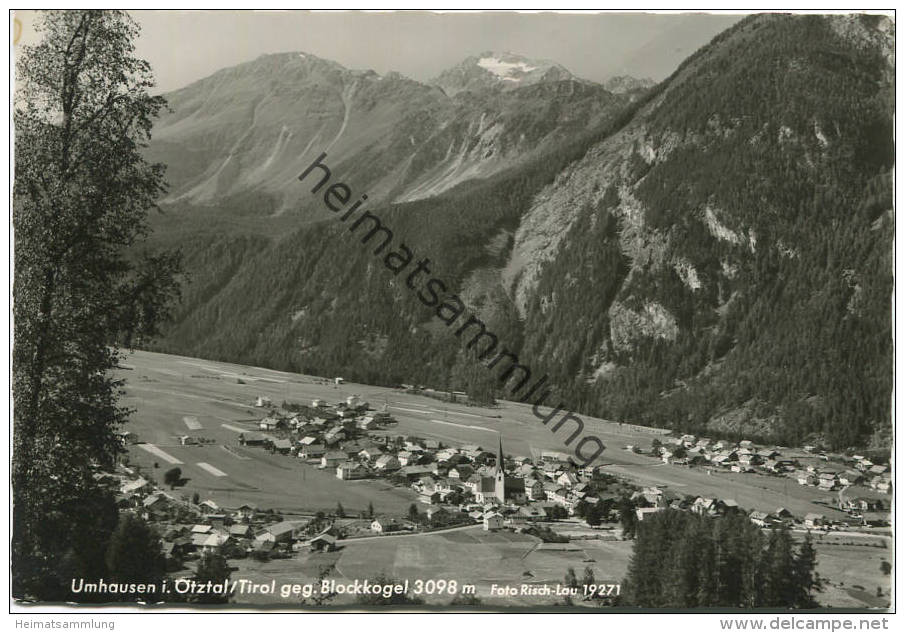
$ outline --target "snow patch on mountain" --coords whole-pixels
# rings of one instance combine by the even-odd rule
[[[530,72],[538,67],[527,64],[523,61],[513,62],[507,62],[494,57],[483,57],[478,60],[477,64],[484,69],[505,80],[518,81],[518,79],[513,77],[514,72]]]

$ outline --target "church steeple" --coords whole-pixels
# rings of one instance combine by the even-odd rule
[[[500,433],[499,444],[496,460],[495,479],[495,496],[500,503],[506,503],[506,480],[504,458],[502,446],[502,436]]]

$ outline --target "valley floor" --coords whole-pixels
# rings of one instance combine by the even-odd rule
[[[415,435],[453,443],[492,446],[500,433],[507,453],[527,455],[541,449],[569,451],[523,404],[504,402],[491,409],[448,404],[394,389],[351,383],[336,385],[322,378],[190,358],[137,351],[125,360],[120,374],[126,381],[123,404],[135,410],[126,429],[137,434],[139,443],[130,446],[130,459],[161,481],[163,471],[177,464],[187,481],[177,494],[194,494],[232,509],[246,503],[288,515],[332,510],[339,501],[350,515],[367,509],[369,502],[378,514],[403,514],[416,497],[410,489],[395,487],[383,480],[341,481],[332,473],[302,463],[299,459],[238,445],[238,432],[252,430],[264,414],[254,404],[257,396],[269,397],[276,406],[283,401],[307,403],[317,398],[333,403],[355,394],[376,409],[386,406],[398,423],[384,432],[394,435]],[[557,550],[531,536],[519,534],[488,534],[478,527],[441,534],[346,541],[338,553],[301,555],[297,558],[267,562],[241,561],[238,575],[260,581],[278,577],[295,582],[313,581],[321,565],[335,563],[338,577],[365,579],[381,572],[394,577],[445,578],[475,584],[478,594],[496,603],[488,594],[492,583],[560,582],[568,566],[580,571],[591,565],[599,582],[618,582],[625,574],[631,551],[631,542],[598,540],[574,541],[578,546]],[[584,417],[586,434],[597,434],[608,448],[602,457],[605,470],[641,485],[663,485],[681,494],[734,498],[742,508],[772,512],[783,506],[799,517],[813,512],[841,521],[846,515],[820,502],[832,494],[797,485],[788,478],[725,472],[708,474],[706,470],[667,465],[651,457],[620,450],[626,443],[646,447],[661,431]],[[880,574],[880,560],[891,560],[887,537],[869,537],[870,542],[853,538],[819,543],[819,572],[831,580],[820,602],[829,606],[878,607],[888,599],[875,597],[878,584],[888,591],[889,579]],[[212,442],[202,446],[181,446],[179,436],[205,437]],[[516,598],[504,598],[500,604],[520,604]]]

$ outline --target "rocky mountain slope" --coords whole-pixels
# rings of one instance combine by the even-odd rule
[[[159,243],[182,245],[194,276],[185,303],[158,349],[382,383],[405,382],[476,391],[493,379],[463,354],[458,340],[334,220],[316,222],[319,202],[294,180],[316,145],[327,142],[333,163],[356,189],[379,192],[375,210],[409,244],[431,258],[433,269],[533,370],[547,372],[568,407],[606,417],[715,435],[790,442],[819,441],[833,447],[888,446],[892,365],[890,304],[892,235],[892,23],[883,17],[762,15],[744,19],[686,60],[667,81],[631,97],[562,75],[559,68],[485,53],[440,76],[434,86],[347,70],[322,60],[274,56],[217,74],[172,96],[173,115],[161,122],[152,153],[170,161],[172,211],[158,222]],[[280,220],[279,235],[260,228]],[[235,218],[251,213],[257,220],[242,225]]]
[[[593,128],[626,102],[597,85],[577,80],[560,66],[487,66],[506,76],[498,80],[508,89],[480,91],[454,90],[449,97],[440,88],[413,81],[393,72],[381,77],[373,71],[355,71],[305,53],[267,55],[251,62],[222,71],[167,96],[172,111],[157,123],[149,156],[169,165],[170,192],[164,204],[212,206],[265,216],[300,210],[294,178],[323,151],[345,179],[368,191],[371,201],[409,200],[435,195],[469,179],[489,176],[540,154],[544,149]],[[474,64],[479,71],[495,78],[492,72]],[[318,207],[306,209],[318,216]]]

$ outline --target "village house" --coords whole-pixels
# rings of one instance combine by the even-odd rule
[[[200,501],[199,508],[203,514],[220,513],[220,507],[217,503],[212,500],[208,500]]]
[[[390,532],[399,530],[401,526],[395,519],[384,517],[379,517],[381,518],[374,519],[370,527],[373,532],[382,533]]]
[[[273,439],[271,443],[273,450],[281,454],[289,454],[292,448],[292,442],[288,439]]]
[[[309,541],[309,547],[312,552],[328,552],[336,549],[336,537],[333,535],[325,532],[316,536]]]
[[[461,491],[465,489],[464,483],[459,480],[452,478],[445,478],[436,482],[435,486],[435,490],[440,493],[444,497],[450,493],[456,491]]]
[[[329,446],[330,445],[335,444],[347,438],[345,430],[340,426],[333,427],[324,434],[324,443]]]
[[[432,468],[428,466],[409,465],[402,468],[399,472],[409,480],[416,480],[427,475],[431,475],[433,470]]]
[[[848,469],[839,474],[838,478],[841,485],[848,486],[857,485],[863,483],[865,479],[864,475],[859,471],[852,469]]]
[[[435,456],[438,461],[447,461],[458,454],[458,451],[454,448],[447,448],[437,452]]]
[[[372,461],[384,455],[384,453],[382,449],[376,446],[372,446],[367,448],[362,449],[358,454],[359,457]]]
[[[546,513],[537,504],[527,504],[529,505],[520,506],[516,515],[523,520],[530,521],[536,521],[546,519]]]
[[[789,521],[794,519],[794,515],[787,509],[783,507],[779,507],[774,511],[773,516],[778,519],[784,521]]]
[[[399,461],[393,454],[385,454],[376,459],[375,468],[381,472],[389,472],[398,470],[402,467]]]
[[[361,463],[350,461],[346,461],[336,465],[336,477],[343,480],[354,480],[363,479],[369,476],[369,471]]]
[[[138,479],[124,481],[121,486],[121,491],[124,496],[129,497],[135,495],[143,495],[151,492],[154,490],[154,486],[149,482],[140,476]]]
[[[240,523],[229,525],[228,532],[231,537],[239,539],[251,537],[253,533],[251,525]]]
[[[438,504],[442,502],[442,498],[441,494],[437,491],[431,488],[432,489],[425,489],[420,492],[418,500],[422,503],[426,505],[431,505]]]
[[[892,485],[891,478],[887,476],[877,476],[870,480],[870,486],[874,489],[880,492],[887,493],[891,493]]]
[[[169,512],[171,499],[161,492],[147,496],[142,503],[142,508],[147,518],[152,519],[158,519],[166,517]]]
[[[320,467],[326,469],[334,469],[340,464],[348,460],[348,455],[346,452],[338,451],[332,451],[325,453],[321,459],[321,463]]]
[[[835,489],[837,484],[836,474],[832,472],[824,472],[819,475],[817,484],[819,489],[825,491],[831,491]]]
[[[297,535],[297,533],[301,532],[308,523],[308,521],[281,521],[281,522],[270,525],[265,528],[264,532],[270,535],[275,543],[291,543]]]
[[[300,446],[298,453],[298,457],[307,460],[316,460],[322,458],[326,452],[326,448],[320,444],[309,444],[311,445]]]
[[[504,528],[504,518],[500,513],[494,512],[489,512],[483,516],[483,528],[485,531],[498,530]]]
[[[826,519],[824,515],[815,513],[809,513],[805,517],[804,522],[805,528],[813,529],[822,527],[826,525]]]
[[[719,501],[715,499],[700,496],[696,498],[691,507],[691,511],[701,515],[712,516],[719,514],[721,510],[721,505]]]
[[[452,514],[451,510],[447,507],[439,506],[433,506],[426,509],[425,513],[429,521],[438,521],[448,519]]]
[[[451,478],[458,479],[464,481],[468,479],[473,474],[474,470],[472,467],[466,464],[459,463],[455,467],[450,469],[448,475]]]
[[[569,491],[563,487],[558,487],[551,491],[547,490],[546,495],[548,500],[556,504],[566,507],[572,504],[569,498]]]
[[[372,416],[366,416],[357,421],[356,427],[362,430],[371,430],[375,429],[379,426],[376,421]]]
[[[251,432],[241,433],[238,438],[240,445],[251,446],[262,446],[267,441],[267,437],[261,433]]]
[[[534,501],[547,499],[544,490],[544,485],[542,481],[534,479],[525,479],[525,485],[526,495],[528,499]]]
[[[258,425],[261,430],[269,431],[273,431],[286,425],[280,420],[271,416],[267,416],[261,420]]]
[[[848,507],[862,512],[869,511],[880,511],[884,509],[884,505],[882,499],[874,499],[862,497],[858,497],[853,499],[848,500]]]
[[[769,514],[765,512],[759,511],[752,511],[749,515],[749,519],[756,525],[760,527],[766,527],[773,523]]]
[[[637,508],[635,510],[636,517],[639,522],[644,520],[644,518],[662,510],[665,508],[659,507],[643,507]]]
[[[230,535],[219,532],[215,532],[208,535],[201,544],[201,550],[205,553],[219,553],[223,545],[225,545],[230,539]]]

